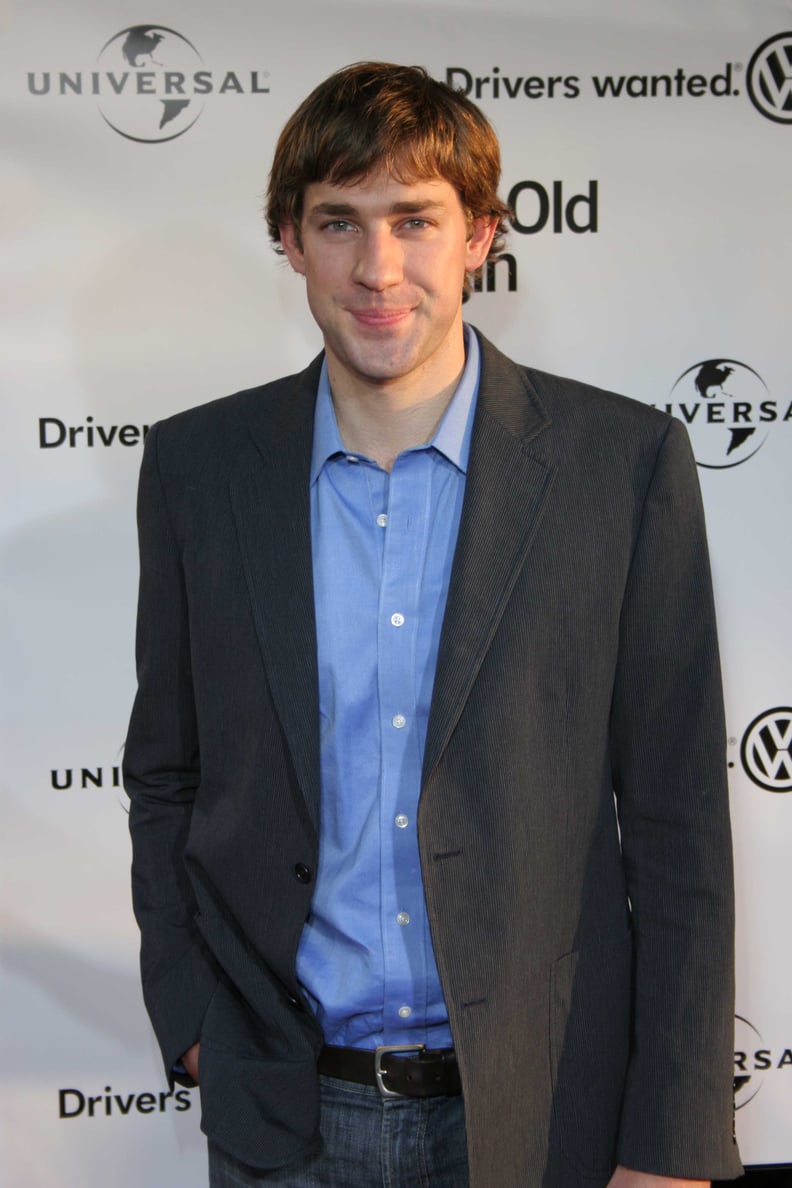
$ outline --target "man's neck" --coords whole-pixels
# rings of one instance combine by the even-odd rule
[[[386,471],[390,471],[398,455],[405,450],[423,444],[432,438],[458,385],[461,371],[449,385],[419,401],[405,402],[391,398],[391,394],[377,393],[369,400],[350,400],[338,399],[333,389],[333,398],[340,435],[346,449],[370,457]]]
[[[403,451],[425,443],[432,438],[459,384],[465,366],[464,345],[459,356],[454,362],[453,370],[446,368],[444,374],[413,374],[403,380],[392,380],[379,384],[358,381],[328,356],[328,375],[340,437],[346,449],[370,457],[389,473],[397,457]]]

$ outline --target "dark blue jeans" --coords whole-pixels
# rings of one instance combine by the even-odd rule
[[[378,1089],[322,1076],[320,1128],[323,1142],[321,1150],[275,1171],[263,1171],[247,1166],[209,1143],[209,1188],[254,1188],[276,1184],[293,1188],[467,1188],[468,1181],[463,1103],[461,1097],[411,1098],[381,1099]]]

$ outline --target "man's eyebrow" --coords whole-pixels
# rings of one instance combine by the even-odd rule
[[[357,217],[361,214],[360,209],[351,204],[344,203],[322,202],[311,207],[308,212],[308,217]],[[388,214],[419,214],[443,208],[444,203],[428,198],[424,199],[408,200],[397,202],[388,208]]]
[[[428,212],[434,210],[444,209],[445,204],[441,202],[427,198],[428,199],[409,200],[396,203],[391,208],[392,213],[403,214],[408,213]]]
[[[349,216],[357,213],[356,208],[350,204],[342,203],[326,203],[319,203],[311,207],[308,213],[311,216]]]

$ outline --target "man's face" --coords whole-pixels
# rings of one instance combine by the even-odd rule
[[[380,172],[354,184],[312,183],[305,188],[303,216],[298,235],[290,223],[281,228],[282,243],[292,267],[305,277],[310,308],[323,333],[332,383],[358,387],[383,387],[414,379],[427,395],[453,381],[460,371],[463,352],[461,301],[465,274],[484,262],[496,227],[489,218],[468,220],[455,187],[440,177],[406,184]]]

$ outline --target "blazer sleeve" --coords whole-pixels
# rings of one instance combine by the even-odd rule
[[[732,857],[725,758],[726,744],[713,597],[702,506],[695,465],[685,430],[674,420],[665,433],[644,502],[622,610],[619,653],[611,722],[612,764],[634,936],[634,1028],[616,1161],[641,1171],[692,1178],[731,1178],[741,1171],[733,1129],[734,923]]]
[[[154,425],[147,436],[139,482],[138,511],[140,574],[136,651],[138,686],[125,746],[124,781],[130,800],[129,824],[132,841],[132,892],[134,912],[141,930],[141,968],[144,999],[161,1048],[168,1078],[172,1083],[174,1063],[199,1037],[202,1020],[218,979],[218,969],[194,923],[196,905],[183,858],[200,775],[200,760],[191,668],[187,602],[179,545],[169,514],[158,461],[159,427]]]

